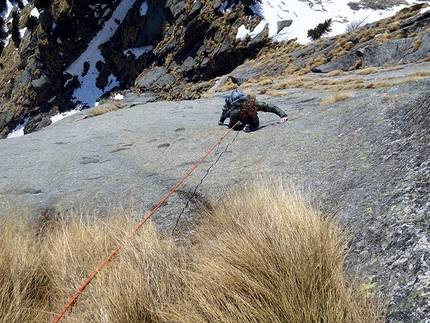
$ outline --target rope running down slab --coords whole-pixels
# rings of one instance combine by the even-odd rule
[[[191,169],[171,190],[155,207],[138,225],[122,242],[116,249],[112,251],[110,255],[106,257],[102,263],[95,269],[70,300],[57,317],[53,322],[56,323],[60,321],[60,320],[71,306],[75,303],[80,294],[81,294],[94,278],[101,270],[120,250],[132,237],[163,204],[175,191],[191,174],[209,155],[213,150],[215,150],[224,138],[234,129],[238,122],[234,126],[227,131],[212,147]]]

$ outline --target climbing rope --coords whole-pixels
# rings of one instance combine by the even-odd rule
[[[222,140],[234,129],[238,122],[234,126],[227,131],[212,147],[191,169],[171,190],[154,208],[123,241],[119,244],[117,248],[110,253],[104,260],[90,275],[87,279],[80,287],[78,290],[59,314],[53,322],[56,323],[60,321],[60,320],[71,306],[75,303],[80,294],[81,294],[94,278],[101,270],[120,250],[132,237],[146,222],[163,204],[192,173],[209,155],[213,150],[218,147]]]
[[[239,132],[237,132],[235,137],[234,138],[230,143],[226,145],[224,150],[219,154],[217,158],[212,164],[209,168],[207,168],[206,172],[194,189],[192,193],[190,195],[184,206],[178,216],[174,227],[172,230],[172,236],[174,236],[175,232],[179,225],[179,222],[186,209],[188,208],[189,204],[193,199],[196,195],[198,189],[205,179],[209,174],[210,170],[216,165],[222,156],[227,150],[230,144],[234,142],[238,136]],[[219,142],[214,153],[216,155],[218,151],[220,144]]]

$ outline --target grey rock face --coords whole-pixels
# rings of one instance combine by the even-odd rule
[[[154,90],[161,89],[167,85],[171,85],[175,82],[175,78],[171,75],[167,73],[166,69],[163,67],[154,67],[146,72],[136,80],[136,86],[145,91],[149,91]]]
[[[281,20],[283,21],[278,21],[277,24],[277,33],[278,33],[285,28],[291,26],[291,25],[293,22],[293,20]]]
[[[390,296],[388,322],[423,322],[427,319],[430,301],[428,273],[430,269],[429,244],[430,198],[429,129],[430,97],[428,93],[429,79],[380,89],[356,89],[353,98],[323,107],[317,103],[326,95],[325,91],[293,89],[281,96],[274,97],[261,95],[258,99],[278,106],[289,114],[290,120],[281,125],[276,115],[259,112],[261,128],[253,133],[231,132],[192,175],[158,212],[153,219],[160,229],[171,231],[183,207],[181,222],[192,219],[196,207],[187,199],[194,190],[205,200],[217,201],[229,185],[243,185],[243,180],[258,177],[279,179],[304,188],[306,196],[322,206],[323,211],[337,210],[340,221],[353,238],[348,247],[347,267],[354,273],[358,270],[377,286],[377,291]],[[0,165],[0,212],[6,212],[11,204],[22,206],[30,205],[37,210],[83,204],[102,213],[109,204],[132,203],[134,210],[150,210],[227,131],[226,127],[217,125],[226,93],[216,93],[212,98],[177,102],[155,101],[156,97],[127,93],[123,101],[125,108],[92,118],[90,110],[85,110],[29,135],[0,141],[0,151],[7,152]]]

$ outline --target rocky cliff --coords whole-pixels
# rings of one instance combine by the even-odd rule
[[[117,2],[60,1],[40,13],[38,26],[31,32],[25,33],[18,44],[9,44],[2,54],[2,108],[0,118],[3,136],[21,120],[30,118],[25,131],[41,130],[22,137],[0,141],[0,150],[7,156],[0,165],[0,209],[7,212],[10,206],[32,206],[41,212],[63,206],[71,206],[82,203],[98,210],[107,204],[131,203],[137,209],[151,209],[227,129],[216,124],[225,95],[237,85],[258,94],[258,98],[283,108],[291,117],[287,124],[279,124],[277,116],[261,114],[261,129],[254,133],[233,133],[164,207],[153,221],[169,231],[180,216],[184,222],[193,218],[196,206],[188,203],[195,190],[201,199],[217,201],[224,189],[256,175],[279,178],[305,188],[307,195],[330,211],[337,210],[342,223],[351,235],[347,264],[351,272],[358,270],[366,276],[369,288],[389,298],[387,322],[427,322],[430,312],[429,203],[429,78],[429,15],[421,12],[422,4],[403,10],[393,17],[358,28],[345,35],[322,39],[306,46],[293,41],[283,44],[269,43],[263,32],[258,39],[232,40],[215,22],[226,18],[216,1],[208,6],[201,2],[148,2],[147,11],[152,15],[141,16],[142,2],[137,2],[127,14],[111,41],[100,46],[105,61],[89,61],[81,67],[87,72],[95,64],[100,70],[99,85],[105,88],[111,72],[122,82],[117,88],[125,96],[120,109],[97,116],[94,109],[88,109],[48,126],[51,115],[74,105],[72,95],[79,81],[64,72],[86,48],[81,47],[81,39],[89,41],[114,12]],[[242,16],[244,8],[238,7],[229,13],[231,28],[242,19],[258,22]],[[90,12],[98,17],[88,26],[81,21],[71,21],[72,13],[84,18]],[[161,34],[150,28],[149,18],[163,21]],[[118,102],[106,96],[100,107],[109,110]],[[132,49],[152,46],[154,50],[139,55]],[[207,26],[205,33],[195,30],[199,37],[193,38],[193,26]],[[235,61],[230,57],[242,52],[244,61]],[[22,16],[30,15],[32,8],[22,8]],[[62,29],[62,22],[74,27]],[[228,62],[231,66],[218,72]],[[195,100],[172,100],[199,97]],[[198,18],[206,12],[207,18]]]
[[[420,14],[420,10],[426,4],[419,4],[398,13],[395,17],[356,28],[349,33],[316,42],[306,46],[299,44],[293,39],[286,43],[273,43],[268,39],[267,28],[255,37],[235,38],[238,28],[243,25],[252,31],[262,19],[239,1],[164,1],[160,0],[96,1],[58,0],[34,2],[40,7],[36,9],[31,3],[23,8],[16,6],[14,10],[20,18],[19,25],[23,36],[16,42],[9,41],[0,58],[2,69],[0,80],[0,138],[3,138],[19,124],[25,123],[25,132],[29,133],[49,125],[51,115],[78,107],[83,108],[94,105],[87,102],[78,102],[74,94],[82,85],[79,78],[95,72],[94,81],[100,91],[98,101],[112,92],[131,88],[138,92],[157,92],[163,98],[173,100],[198,98],[214,86],[219,87],[227,81],[238,86],[250,79],[256,81],[286,75],[301,76],[311,72],[328,73],[337,70],[361,69],[371,66],[390,66],[427,59],[429,50],[428,32],[429,14]],[[97,46],[98,55],[88,54],[81,58],[109,19],[117,23],[115,34]],[[80,75],[72,75],[69,70],[78,57],[83,59],[77,63]],[[358,9],[376,5],[362,1],[349,5]],[[127,10],[121,20],[114,16],[121,4]],[[287,28],[291,22],[280,21],[279,28]],[[378,4],[386,8],[398,2],[385,2]]]
[[[244,7],[233,1],[148,1],[138,0],[121,2],[129,4],[123,21],[115,20],[119,25],[112,37],[100,45],[101,59],[95,62],[91,56],[81,64],[82,76],[95,66],[98,72],[96,86],[103,91],[125,89],[133,86],[140,73],[148,78],[148,69],[155,67],[150,74],[162,72],[162,76],[150,85],[141,80],[137,82],[140,90],[159,91],[181,83],[205,81],[229,72],[248,58],[254,57],[268,42],[265,32],[253,39],[236,40],[234,36],[241,23],[253,27],[261,20],[256,15],[246,16]],[[49,117],[56,113],[73,109],[76,105],[87,106],[88,102],[76,102],[72,94],[80,85],[78,77],[68,74],[67,69],[86,49],[88,45],[112,15],[121,1],[89,1],[65,0],[52,2],[45,8],[39,8],[38,23],[25,33],[18,42],[9,42],[0,59],[2,65],[0,132],[2,138],[17,125],[27,119],[26,133],[36,130],[49,124]],[[21,9],[14,9],[21,18],[19,27],[24,28],[28,20],[34,13],[32,5]],[[114,89],[108,88],[112,76],[118,81]],[[135,49],[150,48],[151,50],[137,54]],[[233,8],[227,12],[225,6]]]
[[[413,81],[397,82],[393,80],[408,80],[407,75],[424,69],[429,70],[429,62],[405,65],[403,70],[380,71],[369,75],[363,84],[375,84],[383,76],[395,84],[382,87],[366,86],[348,90],[351,95],[340,101],[324,105],[334,92],[316,88],[271,90],[271,95],[259,94],[258,99],[279,106],[289,114],[290,120],[279,124],[279,117],[269,113],[259,113],[261,126],[257,132],[231,132],[155,214],[152,219],[159,229],[171,234],[177,223],[185,230],[195,223],[197,202],[216,203],[230,186],[242,185],[249,179],[277,179],[303,189],[305,195],[314,201],[324,213],[336,212],[342,226],[350,236],[347,260],[349,272],[364,277],[366,291],[387,300],[387,323],[427,322],[430,311],[430,259],[429,255],[430,179],[429,151],[430,143],[429,120],[430,106],[428,90],[430,74]],[[34,217],[55,210],[77,209],[88,215],[102,214],[112,206],[128,206],[138,218],[143,217],[154,207],[227,131],[227,127],[216,124],[227,92],[214,93],[210,98],[184,101],[154,101],[156,94],[137,94],[129,91],[124,93],[121,109],[111,109],[116,102],[113,98],[97,108],[84,110],[31,134],[0,141],[0,149],[6,157],[0,164],[0,215],[12,211],[19,215],[21,208],[34,210]],[[333,76],[340,79],[350,78],[359,80],[363,77],[351,71],[344,76]],[[246,89],[264,93],[264,87],[255,84]],[[111,112],[98,115],[99,108]],[[319,74],[313,74],[314,81],[319,83]]]

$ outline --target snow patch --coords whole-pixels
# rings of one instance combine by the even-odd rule
[[[39,18],[40,13],[38,9],[35,7],[31,10],[30,15],[31,16],[35,16],[33,17]]]
[[[24,135],[24,129],[27,124],[29,120],[29,118],[26,118],[22,124],[20,124],[12,130],[12,132],[7,135],[6,139],[19,137]]]
[[[79,112],[79,110],[71,110],[71,111],[60,113],[59,113],[55,115],[50,118],[51,122],[54,123],[68,116],[75,114]]]
[[[121,23],[124,19],[127,13],[131,8],[135,2],[135,0],[123,0],[117,7],[110,18],[105,24],[103,29],[92,39],[84,53],[74,62],[73,62],[65,72],[73,76],[77,76],[80,84],[80,88],[76,89],[73,95],[75,104],[81,103],[84,106],[94,107],[96,100],[106,92],[119,84],[112,75],[109,78],[108,86],[103,89],[99,89],[96,85],[96,81],[99,75],[96,65],[97,62],[104,62],[104,59],[98,46],[103,43],[108,41],[115,33],[118,27],[117,20]],[[86,75],[82,76],[85,61],[90,63],[90,67]]]
[[[112,98],[115,100],[119,100],[117,101],[122,100],[123,100],[124,96],[122,94],[118,93]]]
[[[127,49],[123,51],[124,55],[128,56],[128,58],[132,54],[137,58],[146,53],[150,52],[155,48],[151,45],[149,45],[139,48],[133,48]]]
[[[148,6],[147,1],[144,1],[141,6],[140,9],[140,14],[141,16],[145,16],[146,15],[148,10]]]
[[[248,35],[252,37],[255,37],[263,31],[267,23],[266,21],[262,20],[256,27],[253,31],[248,30],[244,25],[243,25],[238,28],[238,32],[236,36],[236,38],[242,40]]]
[[[323,23],[326,19],[332,19],[332,31],[325,36],[334,36],[345,32],[348,23],[364,19],[366,23],[370,23],[392,16],[398,11],[413,4],[411,0],[409,4],[397,6],[387,10],[381,10],[361,9],[358,11],[354,11],[348,6],[349,0],[321,0],[316,4],[310,5],[310,3],[297,0],[261,0],[261,3],[250,6],[254,13],[259,15],[265,22],[269,24],[269,38],[275,41],[283,41],[296,38],[299,43],[306,44],[310,41],[306,34],[308,30],[316,27],[319,23]],[[277,22],[284,20],[293,20],[292,25],[283,29],[278,33],[277,26]],[[242,39],[243,33],[236,37]],[[243,28],[240,32],[244,32]]]

